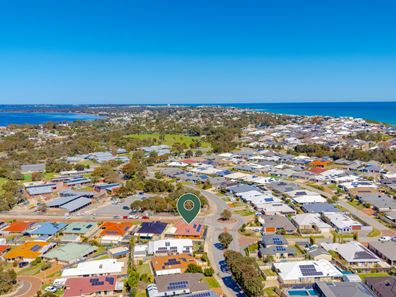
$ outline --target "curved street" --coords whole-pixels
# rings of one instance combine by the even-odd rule
[[[212,192],[203,190],[201,192],[208,200],[211,210],[212,208],[211,214],[205,217],[204,224],[208,226],[208,230],[205,243],[205,249],[208,253],[208,257],[211,263],[222,289],[226,296],[234,296],[243,297],[245,295],[237,283],[233,279],[231,274],[228,270],[223,255],[223,249],[217,239],[220,233],[224,232],[226,227],[228,233],[232,234],[233,240],[228,248],[243,253],[243,247],[240,246],[239,241],[240,236],[238,231],[239,229],[245,221],[240,215],[234,214],[233,215],[234,222],[222,224],[218,220],[221,212],[228,207],[226,202]]]

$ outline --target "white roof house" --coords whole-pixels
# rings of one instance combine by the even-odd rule
[[[314,213],[305,213],[303,214],[298,214],[292,217],[292,219],[295,224],[300,230],[303,229],[314,229],[322,233],[329,233],[331,230],[331,226],[320,219],[320,214]]]
[[[267,204],[262,206],[261,210],[264,214],[268,215],[281,214],[295,214],[296,212],[295,210],[288,205],[283,203],[274,203],[270,204]]]
[[[249,175],[250,174],[247,174],[239,172],[235,172],[224,176],[224,178],[231,179],[241,179]]]
[[[152,255],[155,254],[177,254],[186,253],[190,254],[192,253],[193,243],[191,239],[166,239],[164,240],[160,240],[150,241],[148,244],[148,254]]]
[[[315,203],[319,202],[322,203],[327,202],[327,200],[319,194],[315,192],[311,191],[303,190],[296,190],[287,193],[292,199],[294,201],[297,203],[301,204],[306,203]]]
[[[323,215],[325,219],[326,220],[332,225],[336,228],[336,231],[341,233],[345,232],[358,231],[362,230],[363,225],[359,222],[354,220],[350,217],[344,213],[336,212],[324,212]]]
[[[120,274],[124,266],[124,262],[119,262],[114,259],[102,259],[104,260],[99,260],[83,262],[78,264],[75,268],[64,269],[62,273],[62,277],[85,276],[101,275],[116,274]]]
[[[272,263],[279,276],[279,281],[283,283],[291,283],[300,282],[298,283],[310,282],[313,280],[317,281],[319,279],[331,279],[340,278],[344,275],[336,267],[327,260],[322,259],[315,261],[296,261],[288,262]]]

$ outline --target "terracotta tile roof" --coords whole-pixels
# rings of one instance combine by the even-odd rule
[[[202,237],[205,229],[203,225],[198,223],[194,223],[188,224],[184,222],[180,221],[179,222],[175,224],[176,232],[175,231],[175,236],[185,236]]]
[[[102,230],[100,235],[102,236],[115,235],[124,236],[129,229],[131,228],[132,224],[133,223],[125,222],[104,222],[101,227]]]
[[[87,277],[73,278],[67,279],[65,285],[66,289],[65,289],[63,297],[82,296],[88,295],[90,296],[95,294],[95,293],[99,294],[102,292],[110,292],[114,291],[116,286],[117,280],[116,276],[101,276],[97,277]]]
[[[8,245],[0,245],[0,254],[1,254],[8,250],[9,248],[10,250],[10,246]]]
[[[180,255],[176,255],[157,257],[153,257],[151,261],[152,266],[155,271],[167,270],[180,268],[183,273],[187,269],[188,264],[196,264],[196,263],[195,259],[191,256],[187,254],[178,254]]]
[[[15,233],[20,233],[28,229],[33,223],[34,222],[20,221],[14,221],[16,222],[12,222],[9,226],[2,230],[5,231]]]
[[[328,170],[325,169],[320,167],[314,167],[316,168],[312,168],[308,171],[316,174],[319,174]]]

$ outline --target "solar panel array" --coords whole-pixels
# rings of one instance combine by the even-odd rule
[[[273,240],[274,244],[278,245],[282,245],[283,244],[283,240],[281,238],[277,237],[273,237]]]
[[[276,246],[275,249],[276,247],[276,251],[282,251],[282,252],[286,251],[286,248],[282,246]]]
[[[92,278],[94,279],[90,279],[90,282],[92,286],[99,286],[104,285],[104,281],[99,281],[99,279],[97,278]]]
[[[179,281],[177,282],[170,282],[167,288],[168,289],[170,290],[179,289],[187,288],[188,284],[188,281]]]
[[[166,263],[163,264],[168,265],[176,265],[181,264],[181,262],[174,258],[170,258]]]
[[[313,265],[299,265],[300,269],[303,276],[321,276],[324,274],[321,272],[316,270],[315,266]]]
[[[35,252],[41,249],[41,246],[39,245],[34,245],[31,249],[31,251]]]

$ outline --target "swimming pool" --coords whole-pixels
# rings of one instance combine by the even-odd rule
[[[307,290],[308,289],[291,289],[293,290],[288,290],[288,292],[287,292],[289,296],[318,296],[315,290],[311,289]]]

